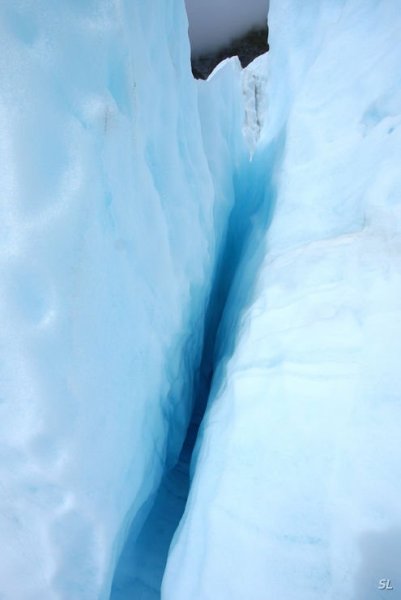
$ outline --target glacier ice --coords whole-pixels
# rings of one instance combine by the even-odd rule
[[[236,59],[223,62],[206,82],[192,80],[184,0],[70,0],[62,3],[3,0],[0,7],[0,167],[2,186],[0,253],[0,359],[0,532],[3,550],[0,565],[0,596],[6,600],[115,600],[160,598],[170,600],[371,600],[384,596],[378,582],[391,579],[394,599],[400,591],[399,422],[401,312],[400,231],[401,54],[398,43],[401,13],[397,0],[272,0],[269,15],[271,51],[242,71]]]
[[[237,177],[249,166],[249,152],[242,133],[243,103],[239,60],[233,59],[228,61],[217,70],[209,82],[197,81],[199,112],[203,145],[207,159],[214,192],[214,220],[215,226],[212,238],[220,241],[216,254],[215,264],[211,277],[211,291],[203,321],[198,324],[202,339],[202,352],[194,368],[193,387],[186,392],[192,399],[193,412],[180,456],[175,465],[168,465],[158,490],[149,498],[146,510],[146,518],[139,531],[132,529],[118,564],[113,583],[111,600],[134,598],[152,599],[160,597],[159,591],[171,539],[184,510],[189,486],[189,468],[192,451],[209,392],[215,332],[221,317],[230,281],[230,272],[223,279],[221,269],[227,270],[225,255],[226,240],[229,236],[228,228],[228,217],[242,201],[237,192]]]
[[[3,549],[0,564],[0,595],[8,600],[67,599],[91,600],[108,598],[117,560],[130,528],[131,535],[140,530],[150,500],[167,465],[176,463],[191,410],[192,375],[200,356],[204,315],[224,223],[232,198],[216,196],[217,180],[232,168],[223,162],[212,175],[201,130],[196,85],[191,76],[186,18],[182,2],[154,0],[151,7],[142,2],[98,0],[57,4],[44,0],[33,3],[6,1],[1,3],[0,103],[2,184],[1,223],[1,455],[0,529]],[[220,144],[231,161],[230,140],[225,138],[223,122]]]
[[[399,363],[401,331],[400,211],[401,177],[399,167],[401,135],[401,54],[398,39],[401,23],[400,3],[355,0],[307,2],[272,0],[269,17],[271,51],[268,64],[267,113],[253,160],[265,161],[265,185],[273,214],[262,240],[253,238],[248,257],[262,254],[251,298],[243,305],[244,279],[235,287],[221,326],[221,359],[198,444],[193,479],[186,510],[170,551],[161,596],[167,600],[207,599],[254,600],[371,600],[391,594],[379,586],[382,579],[391,580],[394,597],[401,597],[399,480],[400,468],[399,425],[401,416]],[[224,351],[225,340],[232,337],[231,313],[243,304],[232,352]]]

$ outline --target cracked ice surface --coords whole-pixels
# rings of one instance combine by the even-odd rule
[[[170,552],[163,587],[165,600],[278,600],[374,600],[386,593],[377,589],[381,578],[391,579],[394,588],[400,590],[400,451],[399,440],[401,374],[399,366],[401,331],[401,177],[399,168],[401,140],[401,54],[398,38],[401,22],[400,3],[353,0],[304,3],[296,0],[272,0],[269,18],[271,38],[266,122],[254,157],[266,156],[265,184],[274,213],[270,229],[254,252],[264,252],[252,298],[242,315],[234,354],[223,357],[200,438],[188,505]],[[230,313],[228,309],[224,331],[230,333]],[[239,301],[233,294],[232,305]]]

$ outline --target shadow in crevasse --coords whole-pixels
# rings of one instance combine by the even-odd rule
[[[401,526],[397,525],[394,529],[380,532],[370,532],[361,536],[360,542],[361,562],[356,576],[354,600],[401,600]]]
[[[159,487],[143,508],[140,525],[138,517],[134,523],[117,564],[110,596],[111,600],[159,600],[161,596],[161,586],[170,547],[184,512],[190,488],[191,470],[196,468],[199,439],[198,434],[211,397],[212,386],[218,389],[224,381],[224,365],[235,349],[242,315],[251,301],[257,274],[264,256],[265,235],[270,223],[274,209],[276,194],[276,180],[285,144],[286,132],[284,128],[275,139],[260,149],[251,162],[247,158],[234,175],[235,200],[228,222],[224,241],[217,261],[203,327],[203,341],[200,361],[193,378],[192,401],[193,410],[182,449],[177,463],[165,472]]]

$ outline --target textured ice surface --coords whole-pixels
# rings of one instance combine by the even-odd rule
[[[243,70],[241,77],[244,101],[244,109],[245,113],[244,117],[243,132],[244,137],[248,144],[251,156],[253,157],[266,121],[267,110],[268,76],[269,56],[267,53],[255,58],[249,66]],[[262,179],[261,186],[264,183]]]
[[[0,597],[9,600],[94,600],[108,598],[114,566],[132,520],[131,534],[139,531],[146,514],[147,501],[158,486],[165,464],[172,465],[177,457],[190,411],[191,375],[199,357],[203,318],[218,244],[230,198],[220,207],[215,188],[219,173],[210,173],[200,123],[196,85],[191,75],[184,3],[168,0],[145,2],[97,0],[63,2],[3,0],[0,9],[0,129],[1,214],[0,257],[1,294],[0,389],[0,536],[1,540]],[[219,142],[230,156],[231,142],[222,134]]]
[[[188,505],[170,553],[163,585],[165,600],[324,600],[372,600],[386,596],[401,597],[400,538],[401,529],[399,424],[400,420],[401,252],[401,176],[399,167],[401,140],[401,53],[398,38],[401,25],[401,11],[398,1],[355,0],[308,2],[293,0],[272,0],[269,18],[271,49],[267,102],[268,112],[254,160],[265,160],[265,186],[274,213],[270,229],[261,244],[255,239],[247,256],[264,254],[251,300],[241,316],[234,354],[224,353],[203,430]],[[231,313],[242,303],[240,282],[231,299]],[[394,592],[378,591],[379,579],[391,579]],[[221,336],[232,337],[229,308]]]

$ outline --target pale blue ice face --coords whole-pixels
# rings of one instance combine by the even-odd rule
[[[184,5],[175,1],[135,2],[84,1],[24,3],[5,0],[0,7],[0,138],[1,185],[0,222],[0,409],[0,477],[4,491],[0,497],[0,538],[7,551],[0,563],[0,595],[7,599],[50,598],[93,600],[109,598],[116,563],[128,531],[159,484],[165,468],[177,460],[191,410],[190,387],[202,345],[202,325],[217,252],[232,198],[224,198],[216,211],[215,185],[204,148],[196,87],[190,71],[189,46]],[[231,172],[230,155],[222,160],[221,173]],[[241,135],[239,119],[235,130]]]

